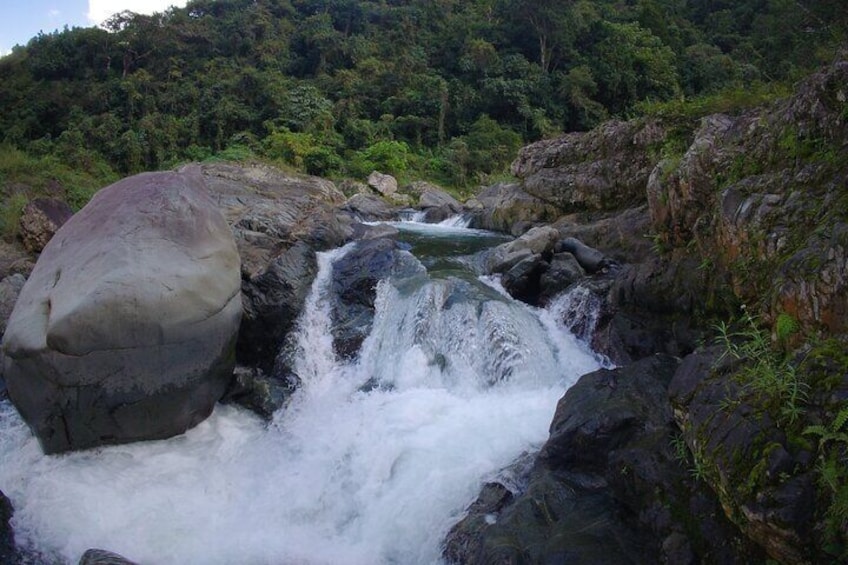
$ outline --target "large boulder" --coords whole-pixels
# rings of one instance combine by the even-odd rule
[[[442,190],[432,185],[425,188],[420,195],[418,201],[418,206],[424,213],[424,218],[427,223],[434,223],[439,222],[462,212],[462,206],[454,197]]]
[[[63,226],[44,249],[12,312],[2,346],[9,397],[38,437],[45,452],[50,453],[139,440],[165,438],[182,432],[207,418],[232,376],[235,342],[242,313],[238,253],[231,232],[222,214],[207,194],[202,178],[196,170],[183,172],[147,173],[125,179],[100,191],[87,206]]]
[[[560,213],[553,205],[527,193],[516,183],[500,183],[483,189],[475,198],[470,200],[465,203],[466,208],[472,216],[470,227],[503,232],[518,236],[535,226],[542,223],[554,221]]]
[[[390,204],[378,196],[371,194],[355,194],[345,203],[342,209],[350,213],[356,220],[365,221],[378,221],[395,219],[397,216],[397,207]]]
[[[505,273],[521,261],[529,257],[536,256],[540,261],[543,257],[550,258],[559,237],[558,231],[550,226],[544,226],[531,229],[520,237],[514,240],[477,254],[477,261],[483,274]]]
[[[377,171],[373,171],[369,176],[367,180],[368,186],[383,196],[389,196],[397,192],[398,188],[397,180],[391,175],[381,173]]]
[[[573,133],[554,139],[540,141],[522,148],[512,166],[512,173],[521,179],[523,190],[545,202],[553,204],[564,212],[583,210],[620,210],[646,202],[645,187],[656,160],[649,149],[664,140],[665,131],[658,123],[635,121],[628,122],[610,121],[589,132]]]

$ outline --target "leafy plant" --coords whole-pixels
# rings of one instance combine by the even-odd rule
[[[802,380],[796,367],[786,355],[775,350],[772,346],[769,332],[761,327],[755,317],[746,311],[737,325],[733,326],[721,322],[715,326],[718,334],[718,342],[726,348],[721,358],[728,355],[744,362],[736,374],[739,381],[750,391],[762,400],[764,405],[774,411],[774,415],[782,425],[792,425],[802,416],[809,394],[809,386]]]
[[[848,428],[848,406],[844,406],[835,416],[828,425],[810,425],[802,432],[806,435],[818,438],[819,462],[817,468],[819,475],[819,484],[830,493],[831,499],[825,517],[827,529],[826,533],[831,543],[833,553],[846,557],[846,549],[843,545],[846,525],[848,521]]]

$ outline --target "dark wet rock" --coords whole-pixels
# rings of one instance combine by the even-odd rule
[[[67,222],[45,247],[12,312],[3,341],[5,375],[9,396],[48,453],[176,435],[206,418],[222,394],[233,372],[235,342],[242,311],[239,277],[239,259],[232,233],[195,170],[180,173],[149,173],[131,177],[101,190],[84,209]]]
[[[79,565],[137,565],[137,563],[126,558],[118,554],[109,551],[98,549],[89,549],[80,557]]]
[[[59,228],[72,216],[73,212],[68,204],[64,201],[51,198],[39,198],[31,201],[25,206],[20,218],[20,235],[24,246],[30,253],[40,253]]]
[[[502,232],[518,236],[535,226],[540,224],[554,221],[560,214],[556,208],[550,204],[525,192],[518,184],[510,183],[502,183],[485,188],[473,199],[465,203],[465,207],[472,216],[470,227]]]
[[[588,273],[593,274],[601,270],[615,265],[615,262],[596,249],[592,248],[575,238],[567,238],[558,242],[554,249],[555,253],[570,253],[577,261],[582,268]]]
[[[15,547],[14,534],[10,521],[14,512],[12,505],[8,498],[0,490],[0,563],[4,563],[13,564],[18,562],[18,555]]]
[[[543,303],[564,291],[573,284],[584,277],[586,273],[572,254],[564,252],[554,254],[547,269],[541,274],[539,282],[539,301]]]
[[[373,320],[377,285],[380,280],[393,276],[402,277],[424,272],[424,267],[407,251],[403,250],[399,244],[392,239],[383,238],[357,242],[353,248],[333,263],[332,286],[332,311],[334,347],[336,354],[343,358],[352,358],[358,353],[360,345],[370,331]]]
[[[618,364],[625,364],[656,353],[684,356],[694,350],[698,342],[704,338],[706,330],[698,325],[697,314],[706,302],[715,299],[716,289],[709,284],[709,278],[699,275],[699,267],[694,258],[682,257],[674,261],[654,256],[641,263],[620,265],[609,274],[612,284],[605,298],[601,316],[592,343],[594,348]]]
[[[818,536],[823,529],[817,522],[815,483],[810,454],[803,446],[789,440],[771,416],[756,407],[757,398],[736,379],[731,378],[745,362],[727,356],[722,347],[710,347],[688,355],[675,374],[669,392],[676,420],[682,429],[685,441],[697,458],[702,475],[718,495],[726,512],[752,540],[760,544],[772,558],[784,563],[801,563],[826,562],[829,558]]]
[[[237,404],[254,412],[267,420],[272,419],[275,413],[284,406],[299,385],[297,379],[290,373],[278,376],[276,374],[266,375],[260,369],[245,367],[236,367],[232,380],[221,402]]]
[[[317,262],[315,252],[307,243],[297,242],[274,257],[263,270],[255,276],[245,279],[243,273],[242,288],[244,300],[244,317],[239,334],[237,346],[237,355],[240,363],[256,367],[266,372],[271,372],[278,353],[287,335],[293,330],[317,272]]]
[[[655,356],[620,369],[598,371],[582,377],[560,400],[547,441],[528,476],[526,488],[514,491],[505,486],[487,485],[465,519],[452,529],[445,544],[445,557],[456,563],[745,563],[762,557],[736,532],[707,491],[695,484],[673,448],[677,431],[666,389],[680,362],[668,356]]]
[[[418,208],[424,212],[424,221],[428,223],[437,223],[462,212],[462,205],[452,196],[444,191],[433,186],[428,186],[421,193],[418,202]]]
[[[537,304],[541,291],[541,277],[549,270],[549,264],[543,259],[541,254],[533,254],[519,261],[505,272],[501,279],[502,285],[512,297],[530,304]]]

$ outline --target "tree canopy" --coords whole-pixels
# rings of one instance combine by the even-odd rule
[[[68,153],[77,162],[105,163],[119,174],[161,168],[183,160],[203,159],[215,155],[259,155],[319,175],[359,175],[369,163],[414,169],[448,185],[473,184],[504,171],[519,144],[563,132],[589,128],[611,116],[628,116],[638,103],[696,96],[762,81],[790,80],[822,60],[845,39],[848,17],[840,0],[191,0],[187,6],[152,15],[117,13],[100,28],[75,28],[36,37],[0,61],[0,144],[37,155]],[[396,159],[385,159],[386,151],[399,151]]]

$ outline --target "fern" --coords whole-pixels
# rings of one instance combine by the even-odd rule
[[[848,431],[843,431],[844,426],[848,423],[848,405],[839,411],[828,427],[820,425],[811,425],[804,429],[803,434],[819,437],[819,448],[821,451],[828,442],[835,441],[848,444]]]

